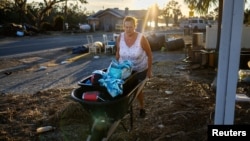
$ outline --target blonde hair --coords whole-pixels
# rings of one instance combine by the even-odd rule
[[[123,24],[128,21],[132,22],[136,27],[137,25],[137,19],[134,17],[130,16],[126,16],[123,21]]]

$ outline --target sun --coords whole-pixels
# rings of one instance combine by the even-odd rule
[[[131,7],[134,7],[131,9],[147,9],[151,6],[155,4],[157,4],[159,7],[160,8],[166,5],[167,1],[165,0],[132,0],[131,5]]]
[[[159,8],[159,9],[163,9],[167,5],[170,0],[128,0],[125,2],[130,4],[126,5],[129,9],[138,10],[146,10],[152,6],[152,5],[157,4]],[[176,0],[174,1],[178,2],[181,7],[182,14],[184,15],[188,15],[189,9],[187,5],[187,4],[184,3],[184,0]]]

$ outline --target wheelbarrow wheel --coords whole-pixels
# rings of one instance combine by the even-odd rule
[[[88,136],[87,141],[101,141],[106,138],[108,130],[109,125],[106,120],[98,118],[99,119],[96,119],[93,123],[91,130],[91,135]]]

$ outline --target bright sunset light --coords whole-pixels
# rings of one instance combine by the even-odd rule
[[[152,5],[156,3],[158,6],[162,5],[166,5],[166,0],[133,0],[133,1],[130,6],[131,7],[133,7],[139,9],[146,9]]]
[[[166,6],[166,4],[171,0],[127,0],[131,2],[129,3],[128,1],[129,5],[128,6],[129,8],[134,10],[139,9],[147,9],[152,5],[156,3],[159,7],[161,9]],[[184,15],[188,15],[188,10],[189,12],[188,6],[185,5],[187,4],[184,4],[183,0],[177,0],[175,1],[179,3],[180,6],[181,4],[181,10]],[[126,3],[128,3],[124,1],[126,0],[122,0]]]
[[[109,8],[115,8],[124,9],[127,7],[132,10],[138,10],[147,9],[152,5],[156,3],[157,3],[160,9],[161,9],[166,6],[166,4],[171,0],[115,0],[117,1],[111,0],[104,0],[106,1],[98,0],[92,0],[86,5],[85,6],[89,11],[93,11],[98,12],[96,11],[101,10]],[[188,15],[188,10],[189,12],[188,6],[182,1],[184,0],[176,0],[174,1],[178,2],[180,6],[181,4],[181,10],[183,15]]]
[[[138,10],[147,9],[152,5],[156,3],[157,3],[160,9],[161,9],[166,6],[166,4],[171,0],[104,0],[87,0],[88,2],[88,4],[83,4],[83,7],[86,7],[88,11],[93,11],[98,12],[96,11],[103,10],[109,8],[115,8],[124,9],[127,7],[131,10]],[[174,1],[178,2],[181,7],[181,10],[182,14],[188,16],[188,12],[189,12],[188,6],[184,3],[184,0],[176,0]],[[43,1],[41,0],[28,0],[28,2],[37,1]],[[68,3],[75,1],[76,0],[68,0]]]

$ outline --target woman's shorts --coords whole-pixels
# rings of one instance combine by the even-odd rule
[[[138,81],[139,82],[143,81],[147,76],[147,69],[145,70],[141,72],[140,72],[135,76]]]

